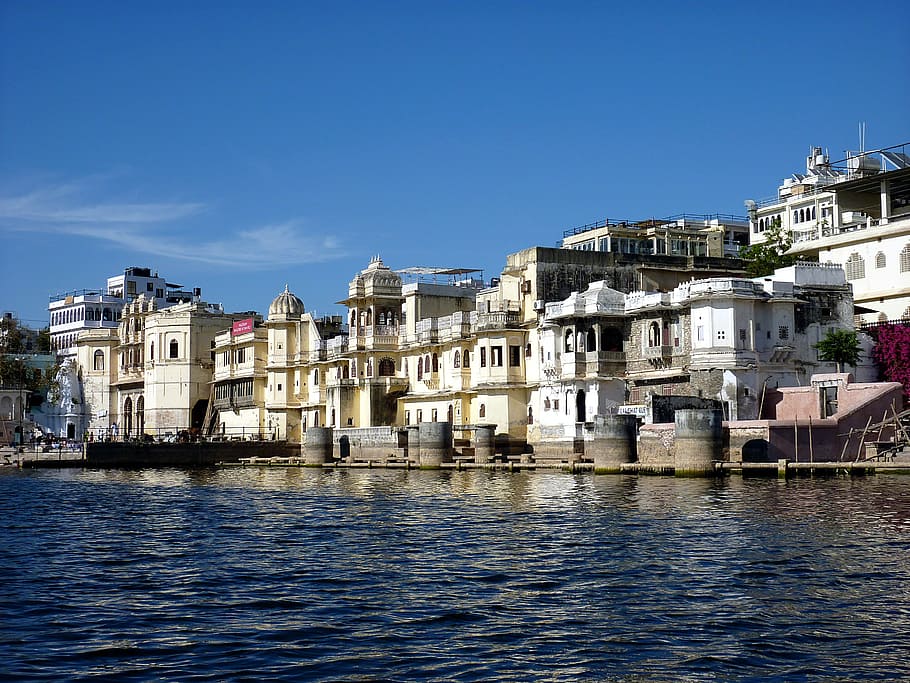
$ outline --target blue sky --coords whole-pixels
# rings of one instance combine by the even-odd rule
[[[486,278],[498,275],[508,254],[533,245],[555,246],[565,229],[608,216],[631,219],[682,213],[743,213],[743,199],[772,196],[783,176],[802,169],[809,145],[827,146],[834,160],[858,146],[858,123],[865,121],[867,149],[910,141],[910,2],[695,3],[665,2],[59,2],[4,0],[0,8],[0,307],[35,325],[46,324],[48,296],[66,290],[103,287],[106,278],[129,266],[150,266],[173,282],[203,288],[203,298],[233,310],[265,311],[286,283],[317,314],[337,312],[350,278],[378,253],[392,269],[418,265],[483,268]]]

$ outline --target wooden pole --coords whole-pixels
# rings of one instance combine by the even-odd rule
[[[853,428],[851,427],[847,435],[847,437],[844,443],[842,451],[840,458],[840,461],[843,461],[853,433]]]
[[[865,440],[866,434],[868,429],[871,424],[872,419],[871,414],[867,420],[867,424],[862,433],[859,440],[857,451],[857,455],[855,461],[858,461],[860,457]]]
[[[810,414],[809,419],[808,429],[809,445],[809,458],[810,464],[814,462],[813,436],[812,433],[812,419]]]

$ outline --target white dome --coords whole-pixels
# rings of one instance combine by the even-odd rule
[[[287,284],[285,290],[274,299],[269,308],[269,317],[278,316],[299,316],[305,312],[302,300],[289,291]]]

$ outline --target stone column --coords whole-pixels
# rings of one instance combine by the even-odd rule
[[[333,461],[333,427],[309,427],[306,431],[306,439],[304,447],[304,456],[305,464],[310,465],[320,465]]]
[[[475,426],[474,435],[475,463],[488,463],[493,461],[495,452],[495,431],[496,425],[492,424],[479,424]]]
[[[422,422],[418,424],[419,440],[419,467],[439,467],[443,463],[453,461],[452,453],[453,449],[452,424],[447,422]]]
[[[637,418],[633,415],[608,415],[595,417],[594,438],[590,446],[593,457],[595,473],[601,474],[612,473],[620,473],[622,463],[635,462],[637,451]]]
[[[714,462],[721,460],[722,442],[722,411],[718,409],[696,410],[691,409],[675,411],[675,476],[711,476],[715,475]]]

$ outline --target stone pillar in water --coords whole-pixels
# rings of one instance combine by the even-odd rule
[[[418,427],[419,437],[419,467],[439,467],[443,462],[453,462],[452,452],[453,448],[452,424],[448,422],[421,422]]]
[[[710,409],[704,410],[689,409],[675,411],[675,476],[711,476],[715,475],[714,462],[721,460],[722,444],[722,411],[718,409]]]
[[[594,471],[599,474],[614,473],[620,473],[622,463],[635,462],[637,451],[637,418],[633,415],[607,415],[595,417],[594,438],[590,445],[590,449],[593,453]]]
[[[306,439],[304,447],[304,460],[306,465],[320,465],[333,461],[333,427],[309,427],[306,431]]]
[[[474,435],[474,443],[475,463],[488,463],[493,461],[495,452],[495,431],[496,425],[492,424],[480,424],[475,426]]]

